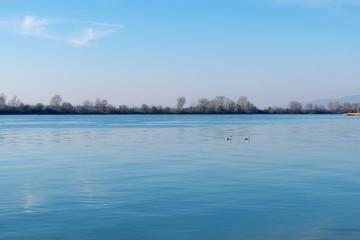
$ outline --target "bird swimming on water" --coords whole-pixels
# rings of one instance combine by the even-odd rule
[[[227,140],[231,140],[231,137],[233,136],[230,136],[223,139]]]

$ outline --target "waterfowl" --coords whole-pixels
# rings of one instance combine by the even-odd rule
[[[249,134],[248,136],[243,138],[243,140],[248,141],[250,138]]]
[[[231,137],[233,136],[230,136],[223,139],[227,140],[231,140]]]

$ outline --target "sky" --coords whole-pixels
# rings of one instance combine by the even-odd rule
[[[24,103],[33,104],[41,102],[47,104],[54,94],[60,94],[64,100],[79,105],[85,100],[106,99],[113,105],[139,106],[144,103],[151,105],[175,106],[177,97],[186,97],[188,105],[196,103],[199,98],[213,98],[220,95],[235,99],[245,96],[259,108],[285,104],[293,100],[302,102],[325,98],[335,98],[360,94],[360,0],[72,0],[0,0],[0,91],[10,98],[16,94]]]

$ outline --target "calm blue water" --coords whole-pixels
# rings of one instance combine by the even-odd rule
[[[228,115],[178,116],[171,115],[77,116],[0,116],[0,239],[151,239],[155,240],[232,239],[360,239],[360,118],[335,115]],[[230,143],[223,139],[230,135],[234,137]],[[241,139],[250,135],[250,142]]]

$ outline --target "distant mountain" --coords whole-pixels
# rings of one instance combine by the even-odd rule
[[[302,103],[305,104],[310,103],[314,104],[323,105],[326,107],[329,102],[334,102],[338,101],[340,103],[348,102],[353,103],[360,103],[360,94],[358,95],[348,96],[339,98],[327,99],[322,99],[305,102]]]

